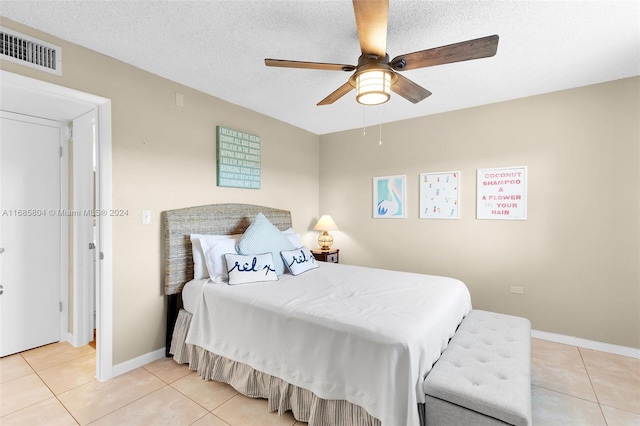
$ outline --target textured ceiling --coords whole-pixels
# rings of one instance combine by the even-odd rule
[[[391,101],[379,107],[363,107],[355,102],[355,90],[329,106],[315,106],[319,101],[348,80],[350,74],[344,72],[277,68],[265,67],[264,58],[356,64],[360,51],[352,5],[348,0],[321,1],[311,0],[283,1],[55,1],[1,0],[0,15],[128,63],[158,75],[315,133],[322,134],[497,102],[628,77],[640,75],[640,1],[414,1],[390,0],[387,47],[390,57],[494,34],[501,36],[496,57],[407,71],[403,75],[428,89],[434,95],[415,105],[392,93]]]

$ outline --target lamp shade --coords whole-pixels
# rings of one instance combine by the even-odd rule
[[[314,230],[328,231],[334,230],[338,230],[338,228],[336,224],[330,215],[322,215],[318,221],[314,228]]]
[[[384,103],[388,101],[390,97],[391,74],[384,70],[374,69],[372,70],[367,70],[357,75],[356,76],[356,99],[358,103],[365,105],[376,105]]]

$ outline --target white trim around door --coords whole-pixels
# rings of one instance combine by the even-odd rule
[[[93,109],[97,109],[96,168],[97,179],[96,190],[97,209],[110,210],[112,206],[111,121],[111,103],[109,99],[5,71],[0,69],[0,82],[3,92],[2,109],[13,112],[33,115],[44,118],[54,118],[41,116],[49,114],[42,110],[43,103],[34,101],[45,99],[55,101],[56,115],[68,113],[68,117],[54,117],[57,119],[70,121]],[[114,376],[112,353],[113,340],[112,255],[112,219],[107,215],[100,216],[97,225],[96,243],[99,259],[96,263],[96,285],[97,329],[96,378],[102,382]],[[21,94],[21,101],[14,109],[7,105],[8,101],[4,94],[17,92]],[[84,309],[83,311],[92,314],[82,320],[93,323],[92,309]],[[23,102],[33,96],[34,102]],[[75,297],[76,290],[74,285],[74,300],[82,300]],[[74,330],[76,322],[80,319],[74,317]]]

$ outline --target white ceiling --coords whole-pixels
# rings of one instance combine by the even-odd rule
[[[428,89],[434,95],[415,105],[392,93],[392,99],[380,107],[363,107],[355,102],[355,90],[332,105],[317,107],[318,102],[348,80],[350,73],[265,67],[264,58],[355,64],[360,53],[352,4],[349,0],[242,1],[150,1],[94,0],[54,1],[2,0],[0,15],[91,49],[182,84],[318,134],[322,134],[497,102],[640,75],[640,1],[540,1],[492,0],[428,1],[390,0],[387,48],[390,57],[494,34],[501,36],[496,57],[407,71],[403,75]]]

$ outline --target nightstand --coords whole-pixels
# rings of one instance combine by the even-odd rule
[[[324,250],[317,248],[319,249],[312,249],[311,251],[314,256],[316,260],[325,262],[334,263],[339,263],[339,249],[334,249]]]

